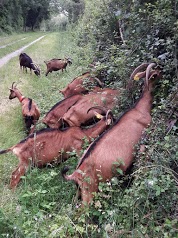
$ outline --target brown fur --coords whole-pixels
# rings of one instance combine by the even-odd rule
[[[24,97],[14,84],[13,82],[12,87],[11,89],[10,87],[10,93],[9,98],[10,100],[15,98],[17,97],[21,103],[22,107],[22,112],[23,118],[25,122],[26,126],[26,128],[30,134],[31,133],[35,130],[34,129],[36,124],[40,116],[40,112],[38,107],[36,103],[31,99]],[[33,128],[30,127],[33,125]]]
[[[149,79],[148,86],[145,82],[143,93],[141,97],[134,107],[124,114],[114,125],[114,126],[107,131],[102,135],[93,143],[90,146],[82,157],[75,171],[70,175],[66,175],[67,169],[64,169],[63,176],[68,180],[74,180],[80,187],[83,204],[88,204],[92,201],[93,193],[98,191],[98,186],[100,181],[106,181],[111,179],[114,175],[115,169],[118,167],[124,171],[132,164],[134,156],[135,146],[139,141],[144,131],[149,125],[151,122],[151,115],[150,115],[152,104],[152,92],[154,79],[151,79],[151,77],[156,76],[160,77],[160,73],[158,70],[154,70],[149,74],[150,81]]]
[[[94,106],[102,106],[106,108],[107,110],[110,109],[111,111],[116,104],[117,100],[117,95],[119,95],[119,91],[114,89],[105,88],[99,90],[101,91],[97,92],[90,92],[89,94],[83,95],[83,97],[65,113],[61,120],[61,124],[63,122],[62,121],[66,123],[70,126],[77,126],[86,125],[92,121],[96,118],[93,111],[88,112],[89,108],[93,107]],[[97,109],[97,112],[100,113],[101,111]]]
[[[59,128],[61,125],[60,118],[66,113],[68,109],[72,106],[79,100],[82,98],[82,95],[73,95],[73,96],[66,98],[63,100],[54,105],[46,115],[43,119],[42,122],[48,126],[48,127],[53,128]]]
[[[103,85],[103,84],[100,80],[95,77],[92,77],[90,73],[91,72],[86,72],[80,76],[77,77],[72,80],[72,82],[67,85],[67,87],[62,90],[58,91],[61,92],[64,96],[65,98],[75,94],[83,93],[84,94],[88,93],[89,89],[85,87],[84,82],[87,78],[91,84],[91,85],[96,82],[98,82],[99,86],[102,87]],[[97,88],[99,87],[93,86],[93,88]]]
[[[69,154],[74,148],[79,156],[79,154],[81,149],[84,142],[83,138],[87,138],[91,143],[91,138],[95,138],[105,130],[108,126],[108,119],[110,123],[110,118],[103,117],[96,125],[90,128],[86,129],[82,129],[78,127],[72,127],[65,130],[61,131],[57,129],[52,129],[48,128],[37,132],[29,136],[25,139],[17,144],[8,149],[0,151],[0,154],[6,153],[10,151],[14,153],[18,157],[19,161],[18,167],[13,171],[10,184],[10,188],[15,188],[19,182],[21,176],[23,176],[30,165],[41,167],[55,160],[59,163],[69,158]]]
[[[64,59],[52,59],[48,61],[44,61],[44,63],[45,63],[47,67],[46,76],[47,76],[49,72],[55,71],[62,70],[62,73],[65,68],[65,71],[67,66],[69,63],[69,65],[73,63],[71,61],[68,57],[68,59],[66,58]]]

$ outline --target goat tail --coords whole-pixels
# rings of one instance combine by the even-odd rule
[[[30,98],[28,98],[29,102],[28,107],[29,111],[31,111],[32,105],[32,99]]]
[[[94,77],[94,81],[95,79],[96,81],[101,88],[105,87],[104,86],[104,84],[101,80],[96,77]]]
[[[69,171],[69,167],[67,166],[66,166],[61,170],[61,174],[64,179],[66,179],[66,175],[67,177],[66,173]]]
[[[34,124],[33,120],[34,122],[34,118],[35,117],[31,116],[26,115],[24,119],[25,119],[25,123],[27,130],[30,130],[30,127]]]
[[[61,173],[62,177],[66,180],[74,180],[74,179],[72,175],[69,175],[65,174],[69,171],[69,168],[70,167],[66,166],[61,170]]]
[[[9,149],[1,150],[0,149],[0,154],[8,153],[10,150],[11,152],[11,148],[7,148]]]

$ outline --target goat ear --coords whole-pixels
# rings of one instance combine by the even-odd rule
[[[60,91],[58,92],[63,94],[63,90],[58,90]]]
[[[111,119],[107,119],[106,124],[107,125],[111,125],[112,121]]]
[[[160,76],[160,71],[159,70],[155,70],[152,72],[151,73],[149,77],[149,80],[154,77],[156,76]]]

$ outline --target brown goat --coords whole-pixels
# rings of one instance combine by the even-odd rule
[[[65,71],[68,64],[70,64],[68,65],[72,64],[72,62],[70,58],[66,58],[64,59],[52,59],[48,61],[44,61],[45,65],[46,63],[47,69],[46,76],[47,76],[49,72],[55,71],[62,70],[62,73],[65,68]]]
[[[98,78],[91,76],[90,72],[86,72],[79,76],[77,77],[72,80],[72,82],[67,85],[67,87],[62,90],[58,90],[64,95],[65,98],[70,96],[76,94],[82,93],[85,94],[89,92],[89,87],[93,86],[91,87],[94,89],[97,87],[93,85],[96,83],[98,83],[96,84],[100,86],[98,87],[103,87],[103,84]],[[87,87],[88,85],[88,89]]]
[[[70,175],[65,175],[69,168],[64,168],[62,172],[63,175],[66,180],[72,180],[76,182],[79,186],[81,193],[83,204],[88,204],[93,200],[94,192],[98,192],[98,186],[100,181],[104,182],[111,179],[114,175],[118,166],[124,173],[131,164],[132,164],[135,150],[135,146],[139,141],[144,131],[148,126],[151,122],[151,117],[150,112],[151,112],[153,96],[152,97],[152,92],[154,85],[155,79],[160,77],[160,69],[151,70],[156,64],[151,62],[151,64],[147,64],[143,67],[147,66],[146,71],[140,73],[136,72],[132,76],[136,81],[142,74],[142,77],[146,75],[146,79],[142,95],[134,107],[121,116],[114,125],[92,143],[87,150],[82,156],[78,165],[75,171]]]
[[[100,91],[98,92],[89,92],[91,93],[85,95],[70,108],[69,109],[64,115],[61,119],[59,123],[63,123],[69,126],[84,126],[89,124],[93,122],[96,118],[93,111],[88,112],[89,108],[93,107],[94,106],[100,106],[105,107],[108,111],[108,109],[112,110],[115,105],[116,105],[117,99],[116,97],[119,95],[119,91],[117,90],[112,89],[108,88],[100,89]],[[100,110],[97,109],[97,112],[100,113]]]
[[[12,189],[16,187],[20,180],[20,177],[23,176],[30,165],[41,167],[56,160],[59,163],[65,160],[70,156],[68,152],[70,152],[75,149],[78,155],[79,155],[81,149],[84,142],[84,138],[87,138],[90,143],[92,138],[95,138],[105,130],[109,125],[111,123],[112,115],[109,111],[106,116],[102,118],[99,122],[92,127],[87,129],[82,129],[79,127],[72,127],[67,129],[63,131],[56,129],[47,128],[30,135],[26,138],[17,144],[13,146],[8,149],[0,151],[0,155],[6,153],[10,151],[14,153],[18,157],[19,161],[18,167],[13,171],[11,179],[10,186]]]
[[[9,88],[10,92],[9,98],[10,100],[15,98],[17,97],[22,105],[22,113],[26,127],[27,131],[30,133],[32,133],[34,130],[36,124],[40,116],[40,112],[35,102],[31,99],[23,96],[22,94],[17,88],[14,84],[16,83],[14,81],[11,88]],[[33,124],[33,128],[31,128],[32,126]]]
[[[68,109],[72,106],[79,100],[84,96],[77,94],[79,95],[74,95],[70,97],[64,99],[57,103],[53,106],[42,120],[42,122],[46,125],[51,128],[59,128],[61,125],[60,119],[61,119],[63,115],[67,112]]]

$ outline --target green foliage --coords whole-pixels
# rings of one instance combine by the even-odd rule
[[[15,31],[20,31],[25,30],[26,32],[26,27],[30,27],[33,31],[35,27],[39,28],[40,24],[44,19],[48,19],[49,17],[49,1],[47,0],[28,1],[24,0],[8,0],[6,1],[2,1],[0,9],[0,29],[1,27],[0,35],[4,32],[8,34],[9,34]]]
[[[75,23],[80,17],[83,14],[85,6],[84,1],[85,0],[52,0],[51,3],[51,4],[53,11],[59,14],[59,12],[66,15],[67,16],[70,23]],[[57,8],[58,10],[57,12],[56,9],[53,8]]]
[[[114,179],[114,183],[104,184],[100,185],[100,192],[95,196],[95,200],[92,208],[81,217],[80,224],[92,223],[86,227],[90,230],[89,236],[104,237],[112,236],[127,237],[176,237],[177,213],[176,197],[177,193],[177,148],[177,89],[178,85],[177,74],[177,10],[172,1],[135,1],[131,4],[121,1],[115,1],[109,0],[105,6],[105,1],[95,1],[95,5],[86,0],[85,13],[79,24],[77,33],[78,43],[82,51],[86,51],[86,47],[91,49],[96,53],[92,56],[90,53],[90,61],[94,62],[96,72],[104,79],[106,84],[125,89],[128,83],[129,76],[133,69],[141,63],[148,61],[155,61],[160,64],[163,74],[162,79],[156,87],[152,113],[153,122],[151,126],[147,131],[145,138],[140,142],[146,146],[146,152],[143,153],[137,152],[132,175],[128,179],[127,184],[130,184],[125,187],[125,181],[128,177],[121,177]],[[139,88],[134,84],[130,92],[123,91],[119,111],[128,109],[136,100],[140,95],[141,87]],[[119,27],[121,27],[122,33],[122,38],[120,34]]]
[[[64,14],[58,15],[60,14],[52,16],[50,20],[49,20],[47,24],[47,28],[51,31],[55,31],[66,30],[66,28],[68,23],[68,19]]]

